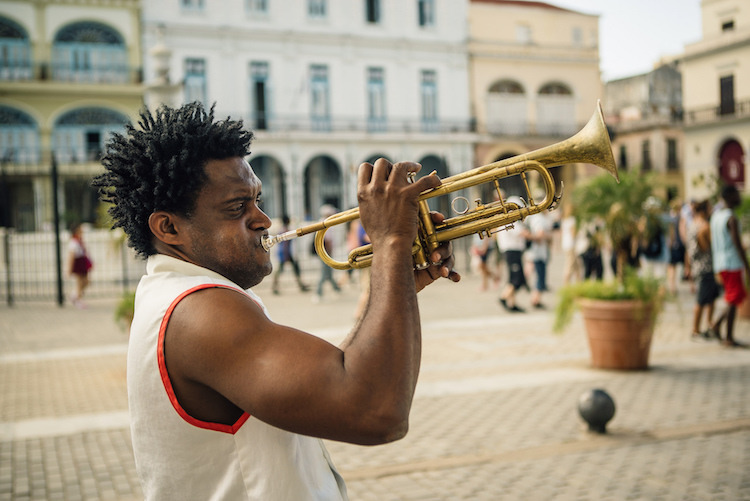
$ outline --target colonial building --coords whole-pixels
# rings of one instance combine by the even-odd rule
[[[244,119],[256,136],[250,163],[263,182],[264,210],[277,221],[286,213],[295,222],[319,219],[321,206],[328,203],[340,210],[356,206],[356,170],[360,163],[386,157],[392,161],[411,160],[423,163],[423,174],[436,170],[443,177],[472,167],[472,159],[466,41],[467,1],[407,0],[222,0],[220,9],[212,0],[154,0],[143,3],[144,50],[158,46],[161,53],[170,53],[169,71],[172,82],[183,82],[179,102],[198,101],[215,106],[217,115]],[[146,81],[156,78],[156,67],[146,60]]]
[[[644,173],[654,173],[658,192],[664,200],[684,199],[684,176],[682,118],[682,77],[675,61],[667,63],[663,62],[650,72],[607,82],[605,86],[605,111],[609,125],[614,132],[612,144],[618,169],[624,171],[634,169]]]
[[[109,134],[136,116],[142,104],[140,19],[140,0],[70,0],[65,2],[42,0],[0,0],[0,226],[13,227],[20,231],[43,229],[53,222],[52,166],[55,162],[59,173],[58,198],[63,222],[94,222],[98,197],[89,184],[92,176],[101,172],[100,153]]]
[[[685,189],[689,196],[697,198],[714,194],[721,184],[735,184],[748,194],[747,152],[750,148],[750,4],[745,0],[702,0],[702,39],[686,46],[682,57],[683,97],[685,112]]]
[[[478,137],[475,152],[477,162],[484,164],[530,151],[565,139],[577,132],[589,119],[603,95],[599,64],[598,16],[567,10],[544,2],[501,0],[471,0],[469,14],[469,48],[472,115],[476,118]],[[595,173],[595,167],[581,165],[552,169],[556,179],[565,179],[569,188],[577,175],[589,170]],[[522,183],[517,176],[501,184],[506,193],[526,197]]]

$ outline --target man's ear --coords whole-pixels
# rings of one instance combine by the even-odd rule
[[[183,236],[180,231],[181,225],[181,221],[179,217],[172,213],[164,211],[156,211],[150,215],[148,221],[150,229],[156,239],[170,246],[178,246],[183,244]]]

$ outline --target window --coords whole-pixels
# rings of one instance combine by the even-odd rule
[[[376,24],[380,22],[380,0],[365,0],[365,11],[366,21],[369,23]]]
[[[725,115],[734,114],[735,110],[734,85],[734,80],[733,75],[720,78],[720,114]]]
[[[722,32],[733,31],[735,26],[734,24],[734,20],[730,20],[722,23],[721,28]]]
[[[94,83],[125,83],[129,81],[128,57],[126,47],[122,37],[118,32],[103,24],[92,22],[77,22],[65,26],[56,34],[52,51],[52,75],[54,80],[60,81]]]
[[[204,59],[189,58],[185,60],[184,98],[186,103],[197,101],[205,104],[207,100],[206,63]]]
[[[311,18],[321,19],[326,17],[326,0],[308,0],[308,16]]]
[[[32,78],[31,53],[30,42],[26,31],[19,25],[9,20],[0,17],[0,80],[24,80]]]
[[[250,92],[250,101],[252,108],[251,118],[254,122],[254,127],[259,130],[265,130],[268,126],[267,122],[268,118],[268,83],[267,83],[269,71],[267,62],[251,62],[250,67],[250,83],[251,87]]]
[[[368,128],[372,131],[380,131],[385,130],[386,126],[385,86],[384,79],[384,69],[377,67],[368,68],[367,94],[368,104]]]
[[[628,161],[627,148],[624,144],[619,147],[619,157],[618,168],[624,171],[628,169]]]
[[[650,144],[649,140],[644,140],[641,145],[642,161],[642,171],[647,172],[652,170],[652,166],[650,152]]]
[[[180,0],[181,7],[185,10],[200,11],[204,10],[205,5],[203,0]]]
[[[528,132],[528,106],[526,93],[524,88],[518,81],[505,79],[494,83],[488,88],[486,107],[486,128],[491,134],[506,135],[520,135]]]
[[[245,0],[245,7],[246,11],[250,14],[268,14],[268,0]]]
[[[0,105],[0,161],[21,164],[35,163],[39,161],[39,130],[35,121],[26,113],[16,109]]]
[[[532,43],[532,38],[531,27],[527,25],[516,25],[516,40],[518,43],[527,45]]]
[[[580,27],[574,27],[572,31],[572,43],[575,47],[579,47],[583,45],[583,33]]]
[[[669,138],[667,141],[667,155],[666,166],[668,171],[678,170],[677,147],[677,140]]]
[[[316,130],[330,130],[330,115],[329,92],[328,67],[324,65],[311,65],[310,70],[310,88],[311,92],[310,99],[312,128]]]
[[[62,163],[68,163],[95,162],[99,160],[104,145],[109,138],[112,132],[123,130],[124,126],[128,122],[128,118],[116,111],[105,108],[88,107],[73,110],[62,115],[55,124],[52,136],[53,148],[58,160]]]
[[[554,135],[566,137],[573,133],[577,130],[577,124],[575,120],[575,106],[576,102],[572,91],[567,85],[557,82],[551,82],[541,87],[537,97],[537,132],[546,135]]]
[[[435,4],[434,0],[418,0],[418,21],[420,27],[430,27],[435,26]]]
[[[421,101],[422,107],[421,114],[423,130],[435,130],[437,127],[437,120],[438,116],[437,107],[437,83],[436,72],[433,70],[423,70],[421,77]]]

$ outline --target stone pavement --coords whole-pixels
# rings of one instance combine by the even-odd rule
[[[563,334],[552,334],[550,310],[510,315],[497,306],[498,291],[480,292],[478,278],[466,274],[459,285],[441,281],[420,294],[424,337],[422,370],[413,409],[410,431],[404,440],[384,446],[364,447],[328,442],[330,454],[345,477],[352,500],[727,500],[750,499],[750,350],[722,348],[716,343],[690,341],[692,297],[684,283],[678,300],[667,304],[654,338],[649,371],[622,372],[591,369],[580,316]],[[112,320],[113,300],[94,300],[85,311],[45,304],[0,305],[0,500],[141,500],[130,445],[125,387],[125,358],[127,333]],[[257,288],[275,318],[337,343],[351,327],[358,291],[353,284],[338,295],[327,291],[324,302],[315,305],[288,280],[279,296],[271,295],[268,283]],[[603,388],[614,398],[617,410],[605,436],[589,434],[577,412],[578,397],[591,388]],[[750,342],[750,320],[741,320],[737,327],[738,339]],[[552,286],[559,284],[559,266],[552,266]],[[545,298],[551,310],[555,298],[554,291]],[[521,305],[528,304],[528,295],[521,294]]]

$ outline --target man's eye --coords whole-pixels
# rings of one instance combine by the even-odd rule
[[[263,203],[263,198],[259,196],[257,196],[255,201],[256,205],[260,207],[261,207]]]

